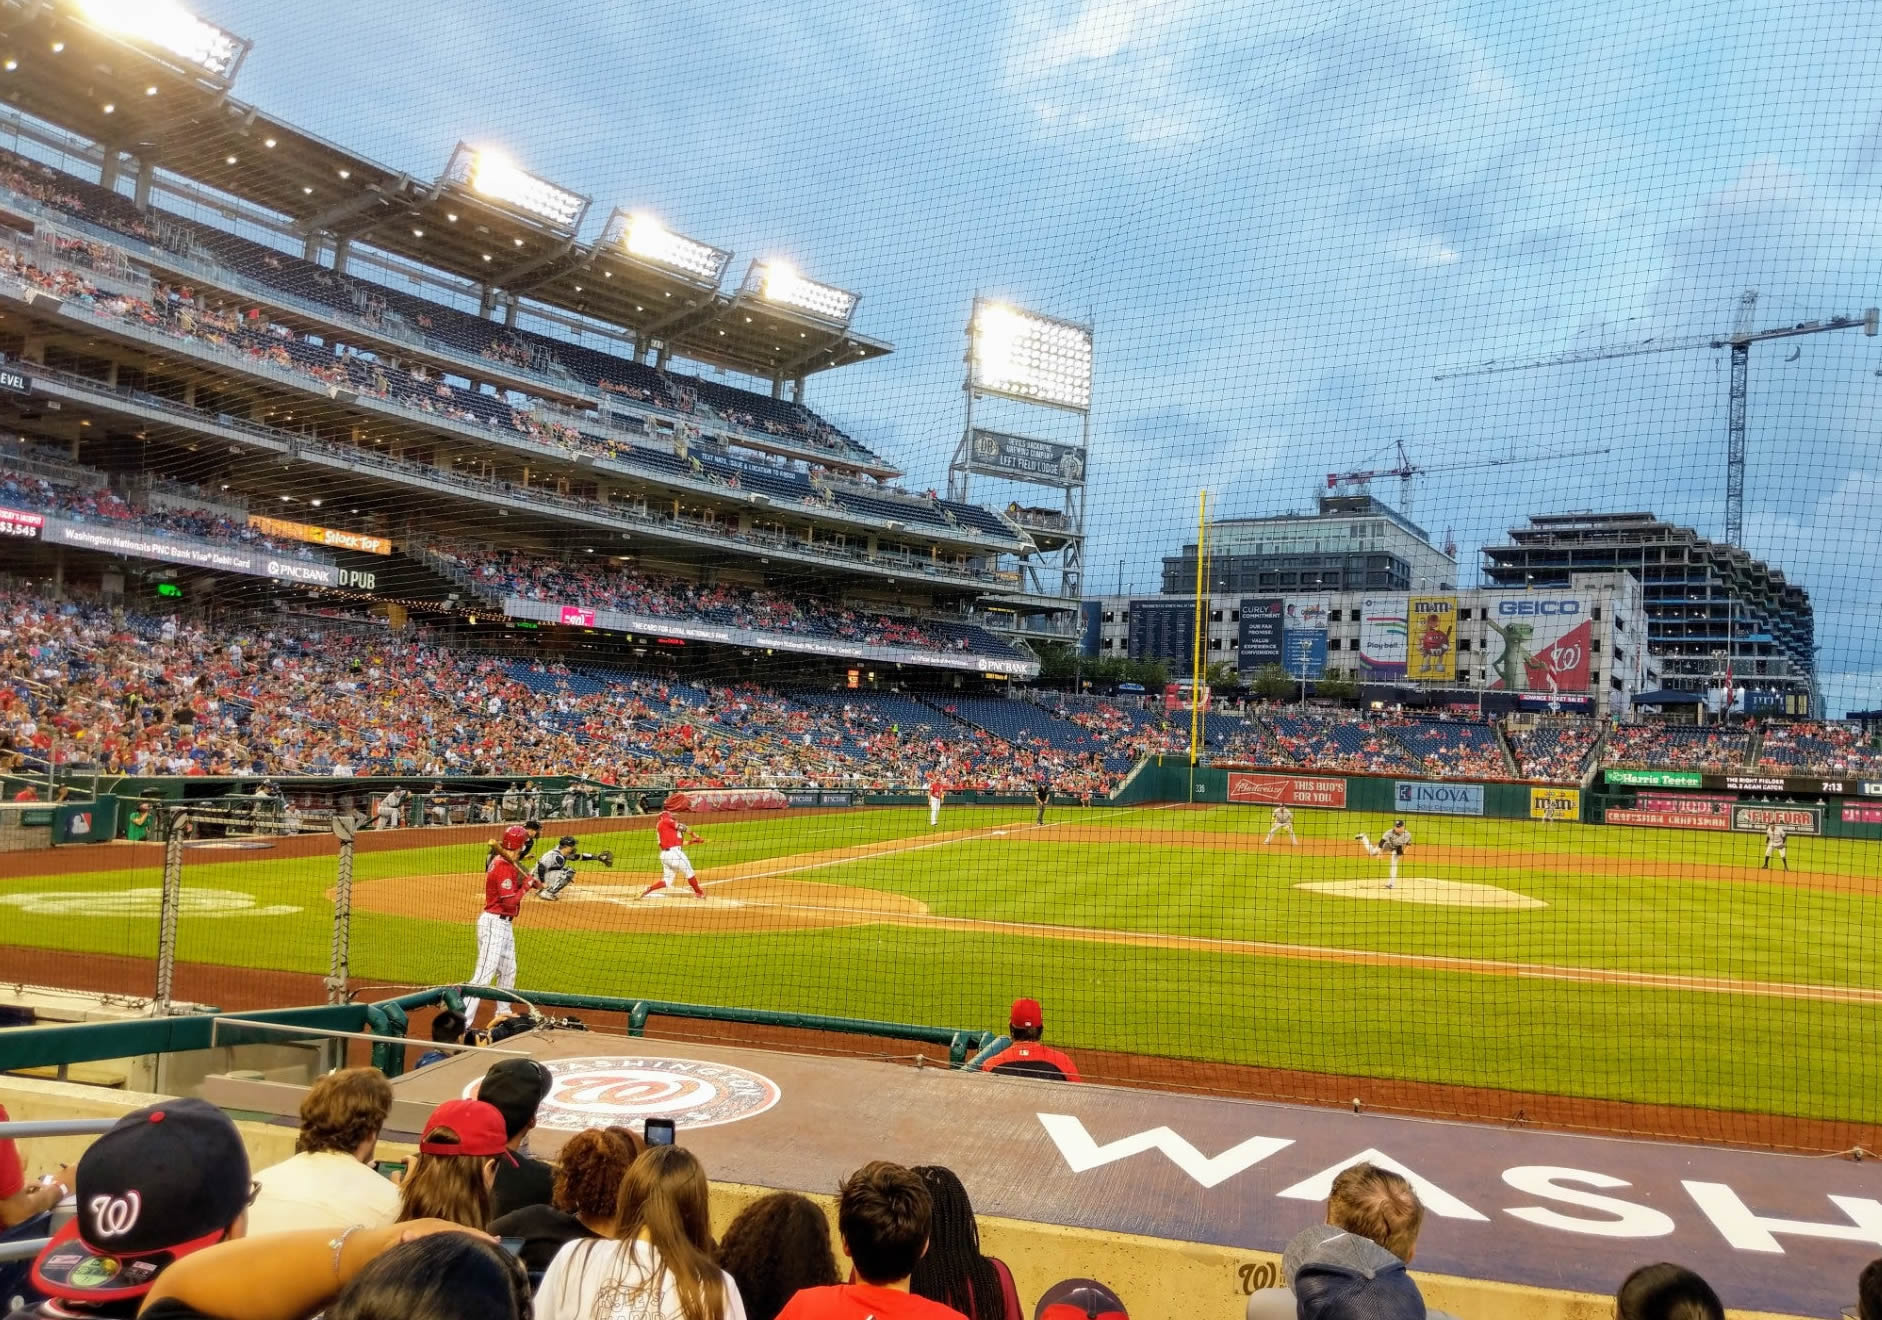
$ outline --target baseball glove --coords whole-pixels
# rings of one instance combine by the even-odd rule
[[[614,861],[613,855],[611,851],[605,850],[597,854],[597,860],[606,868],[612,868]]]

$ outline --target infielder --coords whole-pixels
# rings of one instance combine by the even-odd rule
[[[1392,828],[1383,835],[1375,846],[1364,832],[1355,836],[1369,856],[1389,855],[1390,872],[1386,888],[1394,888],[1398,876],[1400,860],[1405,849],[1412,842],[1412,836],[1406,828],[1403,819],[1394,821]]]
[[[576,851],[579,841],[573,836],[565,835],[560,837],[556,846],[545,852],[535,867],[534,878],[541,890],[541,898],[548,901],[558,901],[561,893],[575,878],[575,870],[568,864],[572,861],[597,861],[611,870],[613,863],[613,854],[606,850],[596,853]]]
[[[930,814],[930,828],[937,826],[940,809],[945,796],[945,787],[937,777],[927,785],[927,798]]]
[[[539,883],[525,876],[506,854],[499,853],[490,857],[486,871],[486,900],[476,925],[478,954],[475,970],[465,984],[475,986],[494,984],[500,989],[513,990],[516,982],[516,962],[513,923],[525,894]],[[500,844],[511,853],[522,850],[527,842],[525,828],[514,825],[505,830]],[[466,1027],[474,1025],[482,1000],[473,998],[465,1001]],[[510,1001],[499,1002],[492,1023],[514,1012]]]
[[[1773,821],[1765,830],[1765,845],[1761,869],[1768,869],[1770,859],[1774,852],[1779,856],[1783,863],[1783,870],[1788,871],[1787,843],[1788,831],[1786,825]]]
[[[1293,814],[1286,805],[1278,805],[1273,808],[1270,828],[1262,842],[1264,846],[1273,840],[1277,834],[1285,832],[1292,845],[1298,847],[1299,841],[1292,826]]]
[[[684,843],[690,841],[704,843],[703,839],[687,825],[677,820],[671,809],[663,809],[655,824],[663,877],[639,895],[642,900],[657,897],[679,876],[685,877],[695,897],[704,898],[703,890],[696,878],[695,870],[683,848]]]

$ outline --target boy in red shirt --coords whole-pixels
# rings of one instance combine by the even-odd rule
[[[856,1171],[840,1186],[837,1221],[845,1252],[853,1264],[851,1284],[802,1289],[781,1310],[777,1320],[965,1320],[957,1310],[910,1293],[910,1274],[928,1246],[932,1201],[925,1183],[907,1167],[875,1160]]]

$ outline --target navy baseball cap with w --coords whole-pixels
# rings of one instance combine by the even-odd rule
[[[119,1302],[143,1296],[160,1273],[177,1259],[222,1241],[248,1206],[252,1194],[248,1158],[236,1126],[220,1109],[199,1099],[168,1100],[127,1114],[85,1150],[76,1168],[76,1214],[33,1262],[32,1285],[54,1299],[93,1304]]]

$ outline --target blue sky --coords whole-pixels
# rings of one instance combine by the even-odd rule
[[[1725,354],[1700,351],[1457,381],[1430,379],[1444,365],[1729,326],[1739,289],[1759,289],[1761,325],[1823,319],[1882,302],[1882,7],[1829,0],[1684,5],[1180,0],[1027,0],[841,5],[816,0],[649,6],[570,0],[515,5],[203,0],[198,11],[256,41],[236,93],[417,176],[435,175],[458,139],[501,145],[529,168],[595,197],[594,226],[617,204],[649,208],[674,227],[751,257],[777,256],[863,295],[856,325],[898,347],[888,360],[813,380],[810,402],[908,467],[914,484],[938,484],[959,429],[962,326],[977,289],[1097,325],[1088,587],[1155,589],[1158,557],[1191,536],[1198,487],[1228,514],[1306,507],[1327,471],[1363,466],[1398,439],[1423,464],[1608,446],[1607,456],[1435,475],[1419,482],[1411,512],[1437,534],[1454,527],[1473,581],[1474,547],[1531,512],[1644,507],[1718,535],[1723,512]],[[1882,705],[1881,342],[1846,331],[1753,351],[1747,544],[1812,590],[1831,709]]]

